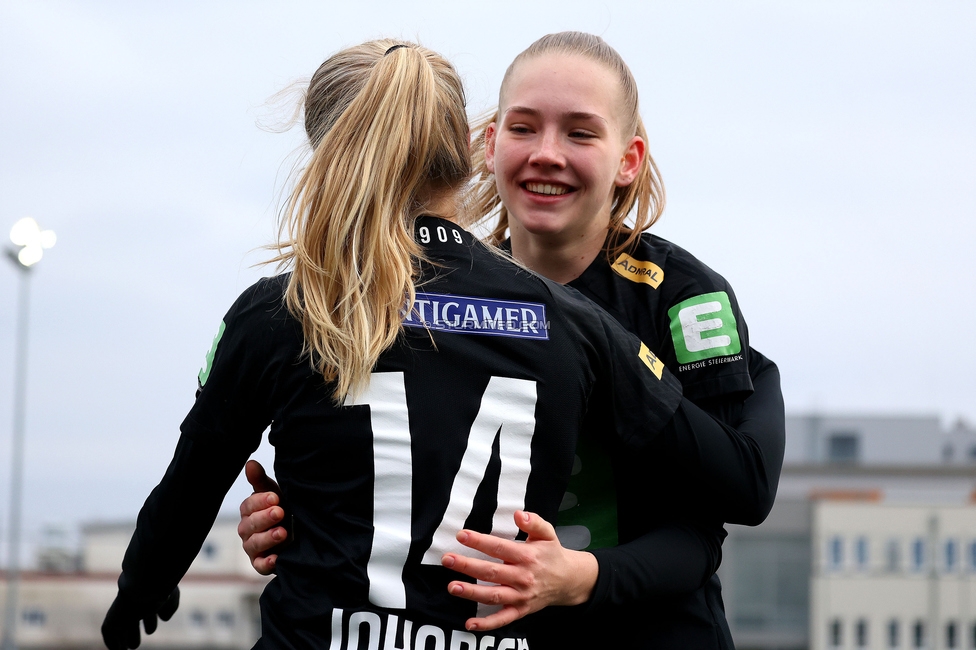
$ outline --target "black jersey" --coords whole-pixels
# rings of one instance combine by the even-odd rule
[[[622,253],[609,265],[603,253],[570,285],[604,308],[623,325],[659,353],[666,366],[674,371],[683,387],[684,395],[693,401],[741,391],[751,392],[753,388],[748,365],[749,349],[748,330],[731,287],[726,280],[685,250],[659,237],[644,233],[633,253]]]
[[[264,279],[243,293],[225,317],[201,376],[197,400],[183,423],[179,446],[164,478],[144,505],[119,578],[120,595],[137,603],[154,604],[175,585],[200,548],[225,493],[269,424],[283,503],[295,520],[294,542],[279,553],[276,576],[262,594],[262,638],[257,647],[291,648],[426,647],[524,649],[527,620],[485,635],[464,631],[464,620],[476,614],[478,605],[447,594],[448,581],[465,577],[439,565],[443,552],[461,551],[454,534],[463,527],[515,539],[514,510],[525,508],[553,521],[572,467],[578,431],[589,430],[611,449],[637,454],[671,419],[681,399],[680,386],[649,349],[576,292],[550,282],[499,257],[451,222],[422,216],[415,231],[427,257],[413,308],[405,311],[404,327],[396,345],[382,355],[365,392],[336,406],[327,385],[302,354],[302,328],[282,304],[286,277]]]
[[[644,233],[634,251],[618,255],[610,264],[602,253],[571,285],[612,314],[618,321],[660,353],[660,358],[682,382],[685,396],[713,416],[694,408],[681,409],[683,435],[658,438],[649,454],[613,454],[591,440],[581,439],[576,466],[559,520],[560,539],[572,547],[590,549],[600,562],[600,576],[585,617],[561,615],[563,636],[554,643],[600,643],[609,639],[627,639],[633,648],[731,648],[733,644],[724,613],[719,580],[713,575],[720,562],[724,522],[759,524],[771,506],[782,460],[784,430],[779,375],[774,364],[749,347],[748,330],[729,283],[686,251],[661,238]],[[752,399],[754,377],[758,391]]]
[[[717,398],[748,395],[753,389],[749,366],[750,356],[748,330],[733,291],[724,279],[683,249],[659,237],[644,232],[633,252],[619,254],[611,264],[602,253],[571,285],[615,317],[619,323],[659,352],[660,359],[681,381],[685,397],[700,405],[714,402]],[[643,526],[634,520],[634,509],[646,507],[646,494],[667,496],[653,504],[657,514],[641,518],[647,521],[672,520],[684,516],[688,500],[673,497],[701,490],[687,470],[694,454],[676,454],[673,447],[651,459],[618,459],[623,464],[616,473],[610,470],[611,461],[599,445],[584,439],[579,450],[580,461],[571,488],[576,506],[562,512],[559,524],[581,536],[577,544],[588,540],[580,525],[590,530],[588,549],[616,545],[618,533],[625,540],[633,539]],[[653,486],[645,492],[627,484],[635,463],[654,462]],[[723,521],[735,521],[724,512],[717,515]],[[638,501],[632,508],[625,505],[632,498]],[[607,477],[613,475],[620,494]]]

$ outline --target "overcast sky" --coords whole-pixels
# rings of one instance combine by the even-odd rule
[[[58,234],[58,242],[33,272],[24,524],[31,541],[43,525],[132,517],[165,468],[196,386],[196,375],[221,318],[237,295],[268,269],[254,268],[274,234],[274,218],[301,130],[276,135],[256,125],[282,117],[265,104],[267,99],[341,47],[383,35],[417,39],[453,60],[465,80],[472,114],[493,106],[503,71],[515,55],[544,33],[572,29],[599,33],[621,52],[637,76],[651,148],[668,190],[668,209],[654,231],[688,249],[733,283],[755,346],[780,364],[788,411],[935,414],[948,424],[960,416],[976,423],[976,218],[976,5],[975,1],[695,2],[636,1],[443,3],[367,2],[6,2],[0,3],[0,234],[28,214]],[[0,277],[0,527],[7,527],[17,272],[4,262]],[[232,513],[247,490],[239,485],[223,506]]]

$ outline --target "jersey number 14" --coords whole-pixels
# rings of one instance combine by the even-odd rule
[[[424,564],[440,565],[444,552],[455,552],[473,556],[475,552],[459,544],[454,538],[471,513],[476,493],[484,478],[496,437],[498,441],[500,468],[496,509],[492,523],[492,534],[512,540],[519,532],[514,522],[514,512],[523,508],[530,471],[531,443],[535,428],[536,385],[533,381],[492,376],[483,395],[478,413],[471,427],[466,448],[453,484],[448,505],[422,560]],[[408,410],[403,372],[373,373],[368,389],[355,400],[347,399],[346,406],[366,405],[370,406],[374,462],[374,533],[367,569],[370,602],[381,607],[406,609],[406,595],[402,575],[411,544],[413,468]]]

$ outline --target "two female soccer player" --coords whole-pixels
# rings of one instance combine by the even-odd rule
[[[454,537],[461,526],[506,542],[537,520],[522,508],[554,520],[572,468],[578,438],[585,433],[618,457],[644,453],[657,437],[686,440],[696,408],[681,397],[679,383],[646,346],[586,299],[509,262],[456,225],[457,194],[470,180],[469,139],[461,83],[452,67],[437,54],[410,43],[375,41],[337,53],[319,68],[307,93],[305,126],[314,152],[287,205],[277,256],[292,272],[263,280],[242,293],[221,323],[170,466],[144,505],[123,563],[118,595],[101,628],[109,649],[137,647],[141,619],[149,632],[175,608],[176,585],[202,545],[224,496],[270,423],[278,478],[297,525],[292,545],[278,556],[276,577],[261,596],[262,636],[256,647],[525,648],[529,618],[490,634],[463,628],[476,613],[475,603],[449,594],[448,587],[459,575],[440,566],[444,557],[464,550]],[[597,575],[597,557],[580,553],[568,557],[578,574]]]
[[[542,642],[583,647],[617,637],[628,640],[630,647],[732,648],[716,571],[724,522],[758,524],[771,508],[781,466],[784,440],[783,408],[777,367],[749,347],[747,328],[729,284],[682,248],[642,232],[656,220],[663,207],[663,189],[646,147],[646,134],[639,115],[636,84],[625,62],[600,38],[582,33],[546,35],[519,55],[507,71],[500,91],[499,109],[475,139],[480,180],[472,203],[482,216],[500,209],[493,238],[533,271],[578,289],[661,353],[661,360],[680,378],[685,394],[703,410],[687,410],[689,437],[659,437],[649,454],[609,454],[584,438],[578,450],[578,467],[559,518],[562,542],[589,550],[598,561],[598,574],[565,570],[559,558],[574,558],[571,552],[529,556],[527,551],[472,533],[466,536],[471,547],[507,560],[503,568],[451,553],[445,558],[454,569],[503,585],[495,588],[456,581],[450,586],[459,596],[507,605],[498,615],[468,623],[483,629],[550,604],[565,604],[564,594],[589,593],[586,611],[550,618]],[[256,494],[243,504],[242,533],[246,547],[257,569],[267,572],[275,558],[273,546],[286,535],[281,527],[264,532],[284,516],[273,494]],[[633,210],[636,227],[628,228],[623,221]]]

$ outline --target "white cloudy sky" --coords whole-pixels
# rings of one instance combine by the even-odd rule
[[[689,249],[732,281],[748,320],[753,344],[781,365],[789,410],[922,413],[976,421],[976,275],[973,271],[976,194],[976,2],[884,0],[690,2],[632,1],[361,2],[0,1],[0,231],[29,214],[60,238],[33,274],[24,525],[33,540],[42,524],[132,517],[164,469],[195,388],[195,377],[219,320],[236,295],[262,273],[258,248],[272,240],[275,210],[299,133],[275,134],[257,128],[267,98],[344,45],[388,35],[417,39],[453,59],[466,81],[472,112],[491,107],[503,71],[514,55],[543,33],[575,28],[601,34],[625,56],[639,81],[651,148],[665,179],[670,202],[657,232]],[[0,521],[7,523],[17,273],[4,262],[0,277]],[[231,513],[246,490],[240,486],[224,504]]]

